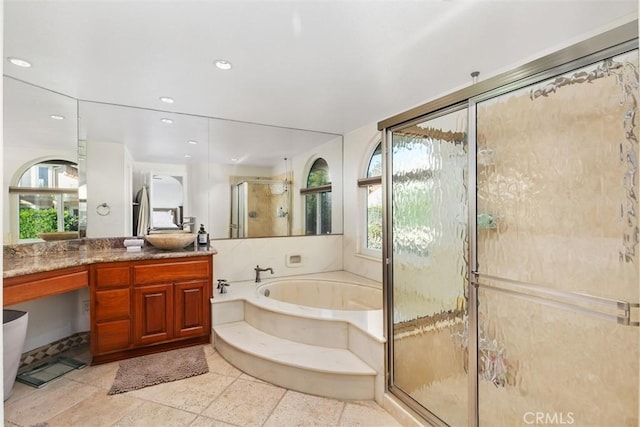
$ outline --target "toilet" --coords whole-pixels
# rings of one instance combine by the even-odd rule
[[[3,311],[3,348],[4,402],[11,396],[25,342],[28,320],[28,313],[24,311],[5,309]]]

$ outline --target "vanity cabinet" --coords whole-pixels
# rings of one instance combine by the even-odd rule
[[[3,306],[8,306],[40,298],[64,293],[77,290],[89,286],[88,269],[86,266],[79,266],[50,271],[36,273],[4,278],[3,283]]]
[[[212,256],[192,257],[95,264],[91,268],[91,348],[94,364],[198,343],[210,342],[210,301],[212,290]]]

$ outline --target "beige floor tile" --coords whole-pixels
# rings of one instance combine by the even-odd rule
[[[37,391],[38,389],[16,381],[13,387],[11,396],[3,403],[6,405],[11,403],[24,397]]]
[[[111,426],[126,415],[136,410],[145,401],[121,394],[121,395],[108,396],[104,390],[99,390],[74,406],[51,419],[49,423],[51,427],[88,426],[94,427]]]
[[[210,355],[206,355],[207,363],[208,363],[210,372],[218,373],[219,374],[229,376],[235,378],[239,377],[243,372],[230,364],[218,353],[216,352]]]
[[[338,422],[344,406],[344,402],[338,400],[305,394],[289,390],[285,394],[263,426],[267,427],[298,426],[335,426]]]
[[[269,384],[269,383],[257,378],[245,373],[243,373],[238,377],[241,379],[247,380],[250,381],[254,381],[259,382],[265,384]]]
[[[112,425],[115,427],[123,427],[127,426],[144,427],[172,426],[173,427],[188,426],[197,418],[197,414],[192,413],[180,410],[152,402],[145,402],[132,412],[124,416],[117,422]]]
[[[238,427],[234,424],[231,424],[203,416],[199,416],[194,422],[189,425],[189,427]]]
[[[391,427],[402,426],[394,418],[374,401],[355,401],[351,402],[346,402],[344,410],[340,419],[339,426],[343,427],[350,426],[383,427]]]
[[[46,421],[65,411],[99,390],[98,388],[63,378],[60,378],[52,382],[45,387],[16,400],[4,405],[4,419],[20,425],[28,426]]]
[[[205,355],[207,358],[217,353],[217,352],[212,344],[205,344],[204,343],[203,348]]]
[[[273,385],[239,379],[236,379],[201,415],[213,418],[225,422],[242,426],[259,426],[263,424],[280,400],[286,390]]]
[[[397,422],[374,402],[346,402],[303,394],[278,387],[246,374],[230,365],[209,345],[203,345],[210,371],[206,374],[131,392],[110,396],[106,394],[112,384],[120,362],[98,365],[72,371],[40,390],[20,383],[15,384],[12,396],[4,403],[5,415],[5,426],[30,426],[47,421],[52,426],[74,427],[79,426],[184,426],[199,427],[210,426],[219,427],[264,425],[281,427],[314,425],[335,426],[399,426]]]
[[[217,398],[235,379],[231,377],[209,372],[205,374],[192,377],[181,380],[145,388],[127,393],[128,394],[143,399],[170,406],[179,409],[199,414]]]
[[[119,367],[119,363],[117,362],[110,363],[87,367],[82,369],[74,370],[65,375],[65,378],[100,388],[108,391],[111,387],[115,378],[116,373]]]

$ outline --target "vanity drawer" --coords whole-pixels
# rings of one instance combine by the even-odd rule
[[[72,291],[89,286],[88,272],[86,267],[75,267],[50,272],[38,273],[11,278],[4,279],[3,284],[3,305],[7,306],[44,297]]]
[[[106,266],[99,266],[95,268],[95,283],[97,288],[106,288],[111,287],[126,286],[131,283],[131,269],[129,265],[108,265]]]
[[[122,288],[120,289],[97,290],[95,293],[95,303],[94,307],[95,313],[95,322],[101,322],[107,320],[111,320],[119,318],[129,318],[131,313],[130,306],[130,288]]]
[[[197,260],[167,261],[167,262],[136,265],[133,267],[134,285],[144,284],[168,282],[172,282],[193,279],[207,278],[210,273],[210,262],[206,259],[199,259]]]

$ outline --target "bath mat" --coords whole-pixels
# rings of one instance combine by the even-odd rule
[[[60,356],[47,362],[39,365],[34,368],[19,374],[16,378],[17,381],[36,388],[42,388],[51,381],[75,369],[81,369],[86,367],[86,363],[71,358]]]
[[[202,346],[195,346],[165,352],[142,356],[121,361],[112,386],[108,393],[110,395],[127,392],[162,383],[175,381],[207,373],[209,369]]]

